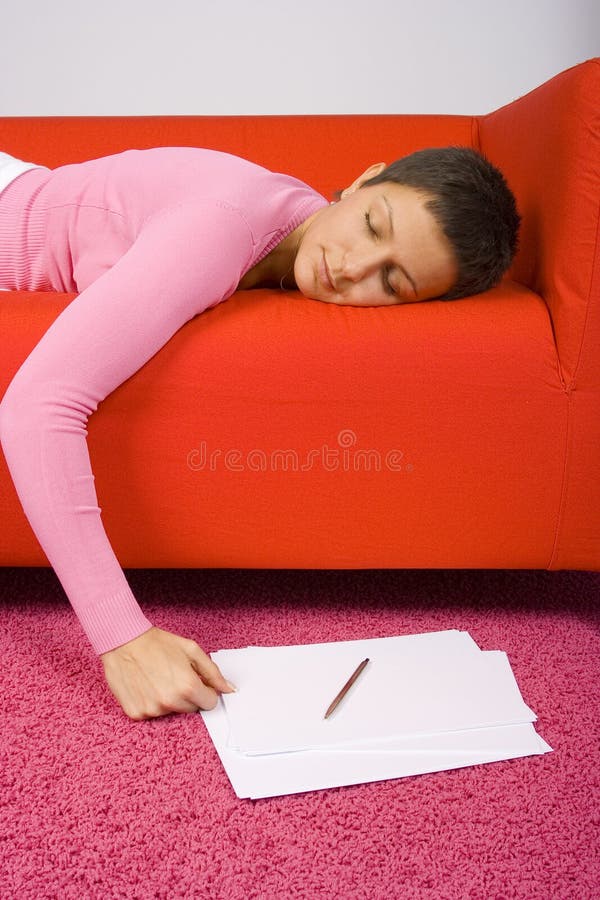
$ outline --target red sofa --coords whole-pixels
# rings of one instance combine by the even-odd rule
[[[273,290],[244,291],[189,322],[136,374],[105,399],[88,423],[88,443],[104,525],[122,567],[398,568],[489,568],[600,569],[600,61],[598,57],[569,69],[519,99],[487,115],[170,116],[0,119],[2,150],[52,167],[125,150],[162,145],[193,145],[225,150],[302,179],[330,198],[373,162],[390,162],[421,147],[460,144],[480,149],[505,172],[523,217],[521,247],[508,278],[492,291],[465,300],[373,308],[340,307]],[[0,398],[24,359],[74,295],[0,292]],[[0,565],[49,565],[21,509],[4,459],[0,453]]]

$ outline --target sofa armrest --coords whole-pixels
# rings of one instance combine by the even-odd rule
[[[522,220],[520,248],[509,275],[543,297],[552,320],[560,369],[565,389],[598,391],[600,387],[600,369],[598,351],[600,344],[600,58],[594,58],[566,70],[524,96],[489,114],[478,117],[480,150],[502,169],[516,197]]]

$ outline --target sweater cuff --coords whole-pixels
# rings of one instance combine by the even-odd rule
[[[95,652],[99,655],[113,649],[134,639],[153,627],[152,623],[145,617],[129,586],[87,608],[76,610],[79,620]]]

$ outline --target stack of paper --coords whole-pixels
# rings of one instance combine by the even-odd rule
[[[238,687],[236,693],[222,694],[216,709],[200,712],[237,796],[259,798],[394,778],[549,752],[553,749],[537,734],[532,724],[538,717],[523,701],[505,652],[481,650],[467,632],[449,630],[415,635],[294,646],[250,647],[217,651],[210,655],[226,678]],[[329,719],[324,713],[361,661],[368,657],[369,663]]]

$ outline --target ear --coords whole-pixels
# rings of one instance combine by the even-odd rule
[[[367,169],[353,182],[351,186],[342,192],[341,197],[343,198],[361,187],[363,183],[381,173],[386,168],[387,164],[383,162],[372,165]]]

